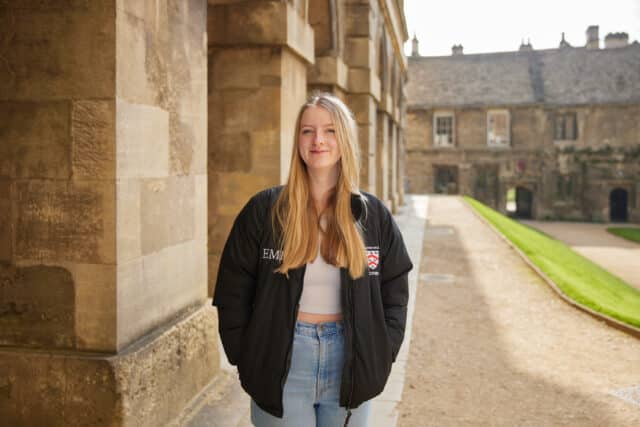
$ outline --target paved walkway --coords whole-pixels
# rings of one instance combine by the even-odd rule
[[[421,275],[417,291],[411,344],[402,401],[399,405],[399,427],[430,426],[566,426],[640,426],[640,341],[595,319],[563,302],[519,257],[499,236],[480,220],[460,198],[453,196],[430,196],[421,267]]]
[[[631,285],[640,288],[640,244],[623,239],[607,232],[606,228],[615,226],[634,227],[640,228],[638,225],[626,224],[600,224],[573,222],[551,222],[526,220],[521,222],[531,226],[565,243],[577,252],[619,277]]]

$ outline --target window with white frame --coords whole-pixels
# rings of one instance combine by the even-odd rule
[[[455,133],[454,131],[455,127],[454,116],[453,112],[436,112],[434,115],[433,124],[434,146],[454,146]]]
[[[508,110],[490,110],[487,114],[487,146],[510,146],[510,115]]]

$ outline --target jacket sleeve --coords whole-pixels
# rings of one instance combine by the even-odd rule
[[[213,300],[213,304],[218,310],[218,317],[219,333],[225,352],[230,364],[237,365],[242,343],[243,334],[251,318],[259,258],[259,250],[260,240],[264,219],[255,195],[244,207],[235,220],[225,245],[221,256]]]
[[[381,236],[381,259],[382,263],[381,270],[381,291],[385,321],[392,347],[392,360],[395,361],[404,337],[407,315],[407,306],[409,297],[408,274],[413,267],[407,251],[400,231],[391,214],[385,206],[381,204],[382,213]]]

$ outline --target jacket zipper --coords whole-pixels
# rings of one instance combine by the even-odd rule
[[[351,361],[350,365],[351,373],[350,371],[351,376],[349,397],[346,408],[347,410],[347,415],[345,420],[344,427],[348,427],[349,421],[352,414],[351,409],[351,405],[353,393],[354,381],[354,366],[355,356],[354,321],[355,318],[354,313],[354,309],[352,301],[352,282],[349,281],[350,284],[347,291],[348,301],[350,311],[349,315],[351,320],[350,322],[351,334],[350,332],[351,340]]]

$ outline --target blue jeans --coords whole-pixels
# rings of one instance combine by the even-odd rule
[[[317,324],[296,321],[290,369],[285,383],[283,399],[284,413],[282,418],[275,417],[259,408],[255,402],[251,400],[251,421],[257,427],[342,427],[348,411],[339,405],[339,400],[344,354],[344,326],[342,321]],[[371,402],[367,401],[351,411],[349,427],[366,427]]]

